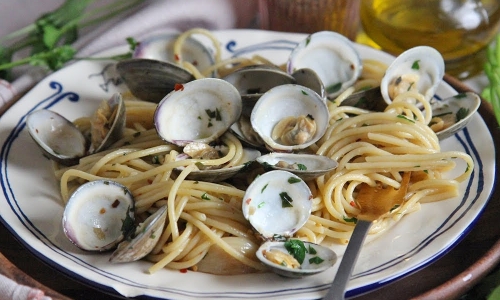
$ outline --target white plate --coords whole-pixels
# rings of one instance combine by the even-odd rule
[[[298,280],[285,279],[271,273],[234,276],[217,276],[189,271],[185,273],[165,269],[149,276],[145,271],[151,264],[144,261],[118,265],[108,263],[109,254],[96,254],[80,251],[65,238],[61,228],[62,207],[57,183],[51,170],[51,164],[41,153],[29,136],[25,128],[25,116],[34,109],[49,108],[72,120],[78,117],[90,115],[101,100],[109,97],[113,92],[126,90],[111,71],[110,62],[79,61],[49,76],[41,82],[0,118],[0,138],[1,152],[0,169],[2,192],[0,199],[0,211],[4,224],[36,255],[53,266],[72,277],[106,290],[115,290],[125,296],[145,295],[154,297],[171,299],[202,298],[224,298],[228,299],[255,298],[293,299],[320,298],[325,294],[334,276],[338,264],[323,274]],[[477,114],[464,131],[442,142],[442,149],[464,151],[470,154],[476,163],[471,179],[461,184],[461,197],[435,203],[422,205],[422,210],[405,217],[397,226],[363,247],[348,288],[348,297],[370,291],[422,268],[442,256],[470,230],[487,202],[493,185],[495,174],[494,144],[487,128],[481,117]],[[292,47],[306,36],[302,34],[290,34],[252,30],[230,30],[215,32],[223,47],[224,56],[261,54],[277,63],[284,63]],[[361,45],[356,45],[363,57],[390,62],[394,57]],[[443,83],[436,93],[440,98],[457,94],[449,85]],[[463,172],[466,166],[460,162],[455,172]],[[341,255],[346,247],[338,246],[334,249]]]

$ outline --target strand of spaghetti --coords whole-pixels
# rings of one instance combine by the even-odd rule
[[[168,223],[165,227],[161,236],[159,240],[151,252],[151,253],[156,254],[160,253],[166,244],[170,237],[172,232],[170,223]],[[175,214],[176,216],[180,216],[181,212],[183,211],[186,204],[189,200],[189,196],[182,196],[179,200],[177,205],[175,209]],[[177,223],[178,219],[174,221]],[[168,206],[168,201],[167,204]]]
[[[194,230],[189,242],[182,252],[178,255],[177,260],[178,261],[186,260],[191,258],[186,256],[193,252],[195,247],[199,247],[199,245],[204,244],[207,240],[203,233],[196,227],[194,227]],[[222,231],[218,231],[220,237],[224,234]]]
[[[247,238],[249,237],[248,233],[243,231],[242,228],[236,228],[238,227],[235,222],[228,220],[224,222],[217,220],[212,217],[213,218],[207,218],[204,220],[204,224],[205,224],[212,227],[226,232],[234,236]],[[189,213],[192,214],[192,212]]]
[[[222,217],[226,220],[229,221],[234,221],[248,229],[246,220],[243,216],[242,212],[238,210],[234,209],[230,210],[226,209],[226,210],[218,208],[204,208],[199,210],[199,211],[211,216],[212,217]],[[243,232],[243,229],[239,229],[242,230]]]
[[[341,231],[349,231],[353,229],[353,226],[345,223],[341,223],[324,217],[320,217],[313,215],[311,215],[309,219],[310,220],[315,223],[323,226],[327,228],[333,229]]]
[[[172,241],[176,242],[175,241],[179,236],[179,232],[177,222],[177,217],[175,209],[175,204],[176,194],[182,182],[187,176],[190,172],[196,169],[196,166],[193,164],[188,166],[183,170],[182,170],[178,177],[174,182],[170,190],[168,197],[169,201],[167,207],[167,215],[171,229]]]
[[[215,49],[214,53],[215,63],[221,61],[221,54],[220,43],[210,31],[202,28],[194,28],[189,30],[185,31],[178,36],[174,43],[173,49],[174,57],[176,62],[182,65],[183,59],[182,51],[182,47],[186,39],[190,36],[196,34],[201,34],[207,37],[212,43]]]
[[[233,248],[220,238],[213,232],[211,231],[209,227],[204,224],[187,213],[183,212],[180,217],[185,220],[191,223],[202,231],[215,243],[223,250],[231,256],[236,259],[242,263],[251,267],[257,270],[265,270],[266,268],[260,263],[256,261],[250,259],[245,256]]]
[[[302,240],[305,240],[309,242],[316,243],[316,236],[314,232],[309,228],[308,228],[306,224],[305,226],[301,227],[295,234],[296,237]]]
[[[177,239],[173,241],[171,245],[174,245],[170,251],[159,261],[148,269],[148,273],[152,274],[156,272],[160,269],[163,268],[176,258],[183,250],[189,241],[189,237],[193,229],[192,224],[186,223],[186,227],[182,233]]]
[[[227,133],[223,135],[222,139],[223,141],[226,145],[230,145],[230,147],[234,147],[234,154],[232,158],[223,168],[229,168],[238,165],[240,165],[242,160],[243,154],[243,148],[241,143],[239,139],[237,138],[232,134],[228,132]]]

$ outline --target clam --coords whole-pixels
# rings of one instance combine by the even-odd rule
[[[242,114],[238,120],[238,121],[231,125],[230,130],[234,135],[238,137],[241,141],[249,145],[258,149],[265,149],[265,143],[255,131],[252,127],[250,117],[244,114]]]
[[[311,214],[312,204],[312,194],[307,184],[301,179],[291,172],[279,170],[273,170],[265,173],[259,176],[250,184],[245,193],[243,200],[242,209],[244,216],[261,236],[266,239],[271,239],[277,236],[286,237],[290,237],[305,224]]]
[[[297,70],[292,73],[292,77],[296,80],[296,84],[307,87],[315,91],[319,95],[326,100],[326,93],[324,85],[321,79],[314,70],[307,68],[302,68]]]
[[[125,125],[125,106],[121,94],[115,93],[109,100],[101,102],[100,106],[95,112],[91,122],[90,142],[88,141],[83,133],[70,121],[55,112],[44,109],[34,111],[27,116],[26,122],[30,135],[46,156],[64,165],[73,165],[77,163],[81,157],[104,150],[117,140],[121,138]]]
[[[77,246],[82,249],[92,251],[102,251],[112,249],[128,235],[135,228],[134,221],[134,200],[129,190],[124,186],[116,182],[108,180],[99,180],[86,183],[82,185],[72,194],[67,203],[63,215],[62,224],[64,232],[68,239]]]
[[[287,72],[291,74],[300,69],[305,68],[312,69],[321,79],[326,91],[327,95],[331,98],[338,95],[349,87],[353,85],[361,73],[362,67],[362,61],[358,52],[355,48],[353,42],[340,34],[330,31],[320,31],[310,35],[298,44],[292,51],[287,62]]]
[[[397,95],[402,92],[415,90],[424,95],[427,100],[432,99],[438,86],[442,81],[445,69],[444,60],[440,53],[432,47],[426,46],[419,46],[407,50],[400,54],[388,67],[385,74],[382,79],[380,88],[382,96],[386,103],[390,104]]]
[[[170,92],[175,89],[176,84],[181,84],[186,83],[195,79],[191,71],[186,69],[178,64],[179,59],[178,54],[174,53],[174,44],[179,35],[178,33],[170,33],[151,37],[142,41],[135,50],[133,58],[120,61],[116,64],[116,69],[119,74],[133,95],[142,100],[157,103],[166,95]],[[190,63],[199,70],[203,70],[214,64],[214,59],[211,51],[201,43],[195,39],[189,37],[185,39],[181,49],[182,60]],[[214,72],[211,76],[215,76]]]
[[[222,135],[240,117],[242,109],[241,97],[235,87],[226,81],[220,79],[210,78],[205,78],[193,81],[180,86],[178,89],[171,92],[162,99],[158,105],[154,115],[154,121],[157,132],[161,138],[170,143],[180,146],[184,146],[192,142],[210,143]]]
[[[259,248],[256,253],[257,258],[274,272],[282,276],[294,278],[300,278],[306,276],[317,274],[326,270],[334,265],[337,260],[337,256],[335,252],[329,248],[316,244],[308,242],[303,242],[299,240],[291,239],[287,241],[272,241],[263,243]]]
[[[129,262],[138,260],[149,254],[157,243],[162,233],[166,221],[167,211],[167,206],[162,206],[142,223],[137,226],[133,237],[125,240],[118,244],[118,248],[114,251],[110,258],[110,262],[115,263]]]
[[[338,166],[337,162],[325,156],[312,154],[279,153],[268,153],[270,154],[262,155],[255,160],[267,168],[279,170],[285,170],[295,174],[305,181],[313,179],[323,175],[333,170]]]
[[[140,58],[163,61],[176,64],[178,60],[174,52],[174,45],[180,34],[178,33],[169,33],[152,36],[140,41],[139,45],[134,49],[133,58]],[[189,37],[184,40],[181,49],[182,60],[189,62],[199,70],[204,70],[213,65],[215,60],[211,51],[203,44],[194,38]]]
[[[431,120],[431,124],[429,124],[436,133],[439,140],[443,140],[451,136],[465,127],[479,107],[481,103],[480,97],[476,94],[471,92],[461,93],[451,97],[441,100],[436,100],[431,103],[433,119]]]
[[[251,65],[238,69],[222,78],[235,86],[241,95],[243,107],[242,114],[249,116],[257,100],[266,92],[272,88],[279,85],[295,83],[295,78],[275,66],[263,65]]]
[[[329,113],[325,102],[316,92],[306,87],[292,84],[288,84],[272,88],[259,99],[254,108],[251,115],[251,123],[254,130],[262,139],[268,148],[276,151],[289,152],[299,149],[305,149],[320,139],[325,132],[328,125]]]
[[[232,166],[210,166],[190,172],[186,179],[201,181],[218,182],[231,178],[243,170],[248,163],[253,161],[261,155],[260,151],[250,148],[243,148],[243,155],[241,164]],[[199,147],[208,148],[212,149],[205,152],[202,157],[191,154],[188,156],[185,154],[180,154],[176,159],[186,159],[190,157],[200,159],[216,159],[220,158],[220,155],[227,155],[227,147],[213,147],[207,144],[201,143],[192,143],[183,148],[184,153],[189,152],[185,149],[194,144],[199,144]],[[203,167],[203,161],[197,164],[198,168]],[[206,152],[212,152],[213,154],[208,153]],[[184,169],[180,167],[179,170]]]
[[[43,109],[32,112],[27,116],[26,123],[30,135],[46,156],[64,165],[73,165],[77,163],[79,159],[85,155],[87,151],[87,142],[84,135],[73,123],[57,113],[46,109]]]
[[[169,93],[175,89],[176,85],[186,83],[195,79],[191,73],[185,69],[172,63],[158,60],[139,58],[120,60],[116,65],[116,69],[130,91],[134,96],[142,100],[157,103]]]

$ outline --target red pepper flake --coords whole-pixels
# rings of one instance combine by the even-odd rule
[[[174,90],[176,91],[180,91],[178,90],[182,91],[184,90],[184,86],[182,84],[176,83],[174,86]]]
[[[114,199],[116,200],[112,203],[111,207],[112,205],[112,208],[115,208],[119,206],[120,202],[118,199]]]
[[[178,54],[174,54],[174,58],[177,62],[178,61],[180,60],[180,56]]]
[[[187,273],[188,271],[189,270],[185,268],[183,269],[178,270],[182,273]]]
[[[193,66],[197,66],[198,64],[199,63],[195,60],[192,62]]]
[[[353,201],[351,201],[350,204],[352,207],[357,207],[356,203]]]
[[[249,199],[245,200],[245,202],[248,206],[250,204],[251,200],[251,198],[247,198]]]
[[[151,183],[152,185],[153,181],[152,179],[148,179],[147,181],[150,185]]]
[[[101,208],[99,212],[100,214],[104,214],[106,211],[106,209],[105,208]]]

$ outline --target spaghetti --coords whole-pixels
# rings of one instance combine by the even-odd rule
[[[189,174],[197,169],[197,164],[228,167],[241,165],[243,144],[228,131],[221,139],[229,150],[218,159],[195,159],[175,160],[182,148],[167,144],[156,135],[152,119],[157,105],[133,99],[126,99],[126,129],[123,137],[107,150],[82,158],[77,166],[62,168],[56,166],[55,174],[60,182],[62,199],[66,202],[74,190],[85,182],[104,178],[114,180],[128,187],[134,196],[136,203],[136,215],[141,221],[165,204],[168,212],[167,224],[156,247],[146,258],[154,264],[148,269],[152,274],[162,268],[195,270],[202,266],[204,258],[218,248],[218,262],[229,260],[236,261],[237,266],[223,274],[235,274],[265,269],[254,256],[259,242],[240,210],[245,189],[225,183],[212,183],[185,179]],[[405,215],[418,210],[421,203],[437,201],[457,196],[459,184],[470,176],[474,165],[471,157],[459,151],[441,152],[437,137],[428,125],[431,119],[429,104],[422,96],[413,92],[400,94],[384,112],[371,112],[350,106],[340,106],[341,102],[355,90],[378,85],[386,66],[377,61],[365,60],[362,77],[356,84],[329,103],[330,124],[325,136],[309,149],[338,161],[338,167],[334,172],[308,182],[314,196],[312,214],[305,226],[296,233],[297,238],[316,243],[331,242],[346,243],[351,235],[359,209],[356,203],[357,186],[362,183],[370,185],[386,185],[398,188],[402,179],[401,172],[412,171],[411,184],[403,204],[384,215],[372,228],[372,234],[381,234]],[[222,60],[218,41],[208,30],[194,29],[185,32],[178,37],[174,49],[179,64],[189,70],[199,79],[215,71],[222,76],[241,66],[251,64],[269,64],[266,60],[259,57]],[[182,59],[181,47],[186,38],[194,34],[203,34],[211,40],[215,48],[215,64],[210,69],[200,71]],[[468,167],[460,176],[446,180],[443,174],[454,168],[456,159],[463,159]],[[84,131],[90,128],[90,118],[82,118],[74,122]],[[424,107],[425,114],[413,104],[407,102],[407,98],[417,99]],[[200,271],[222,274],[211,265]]]

